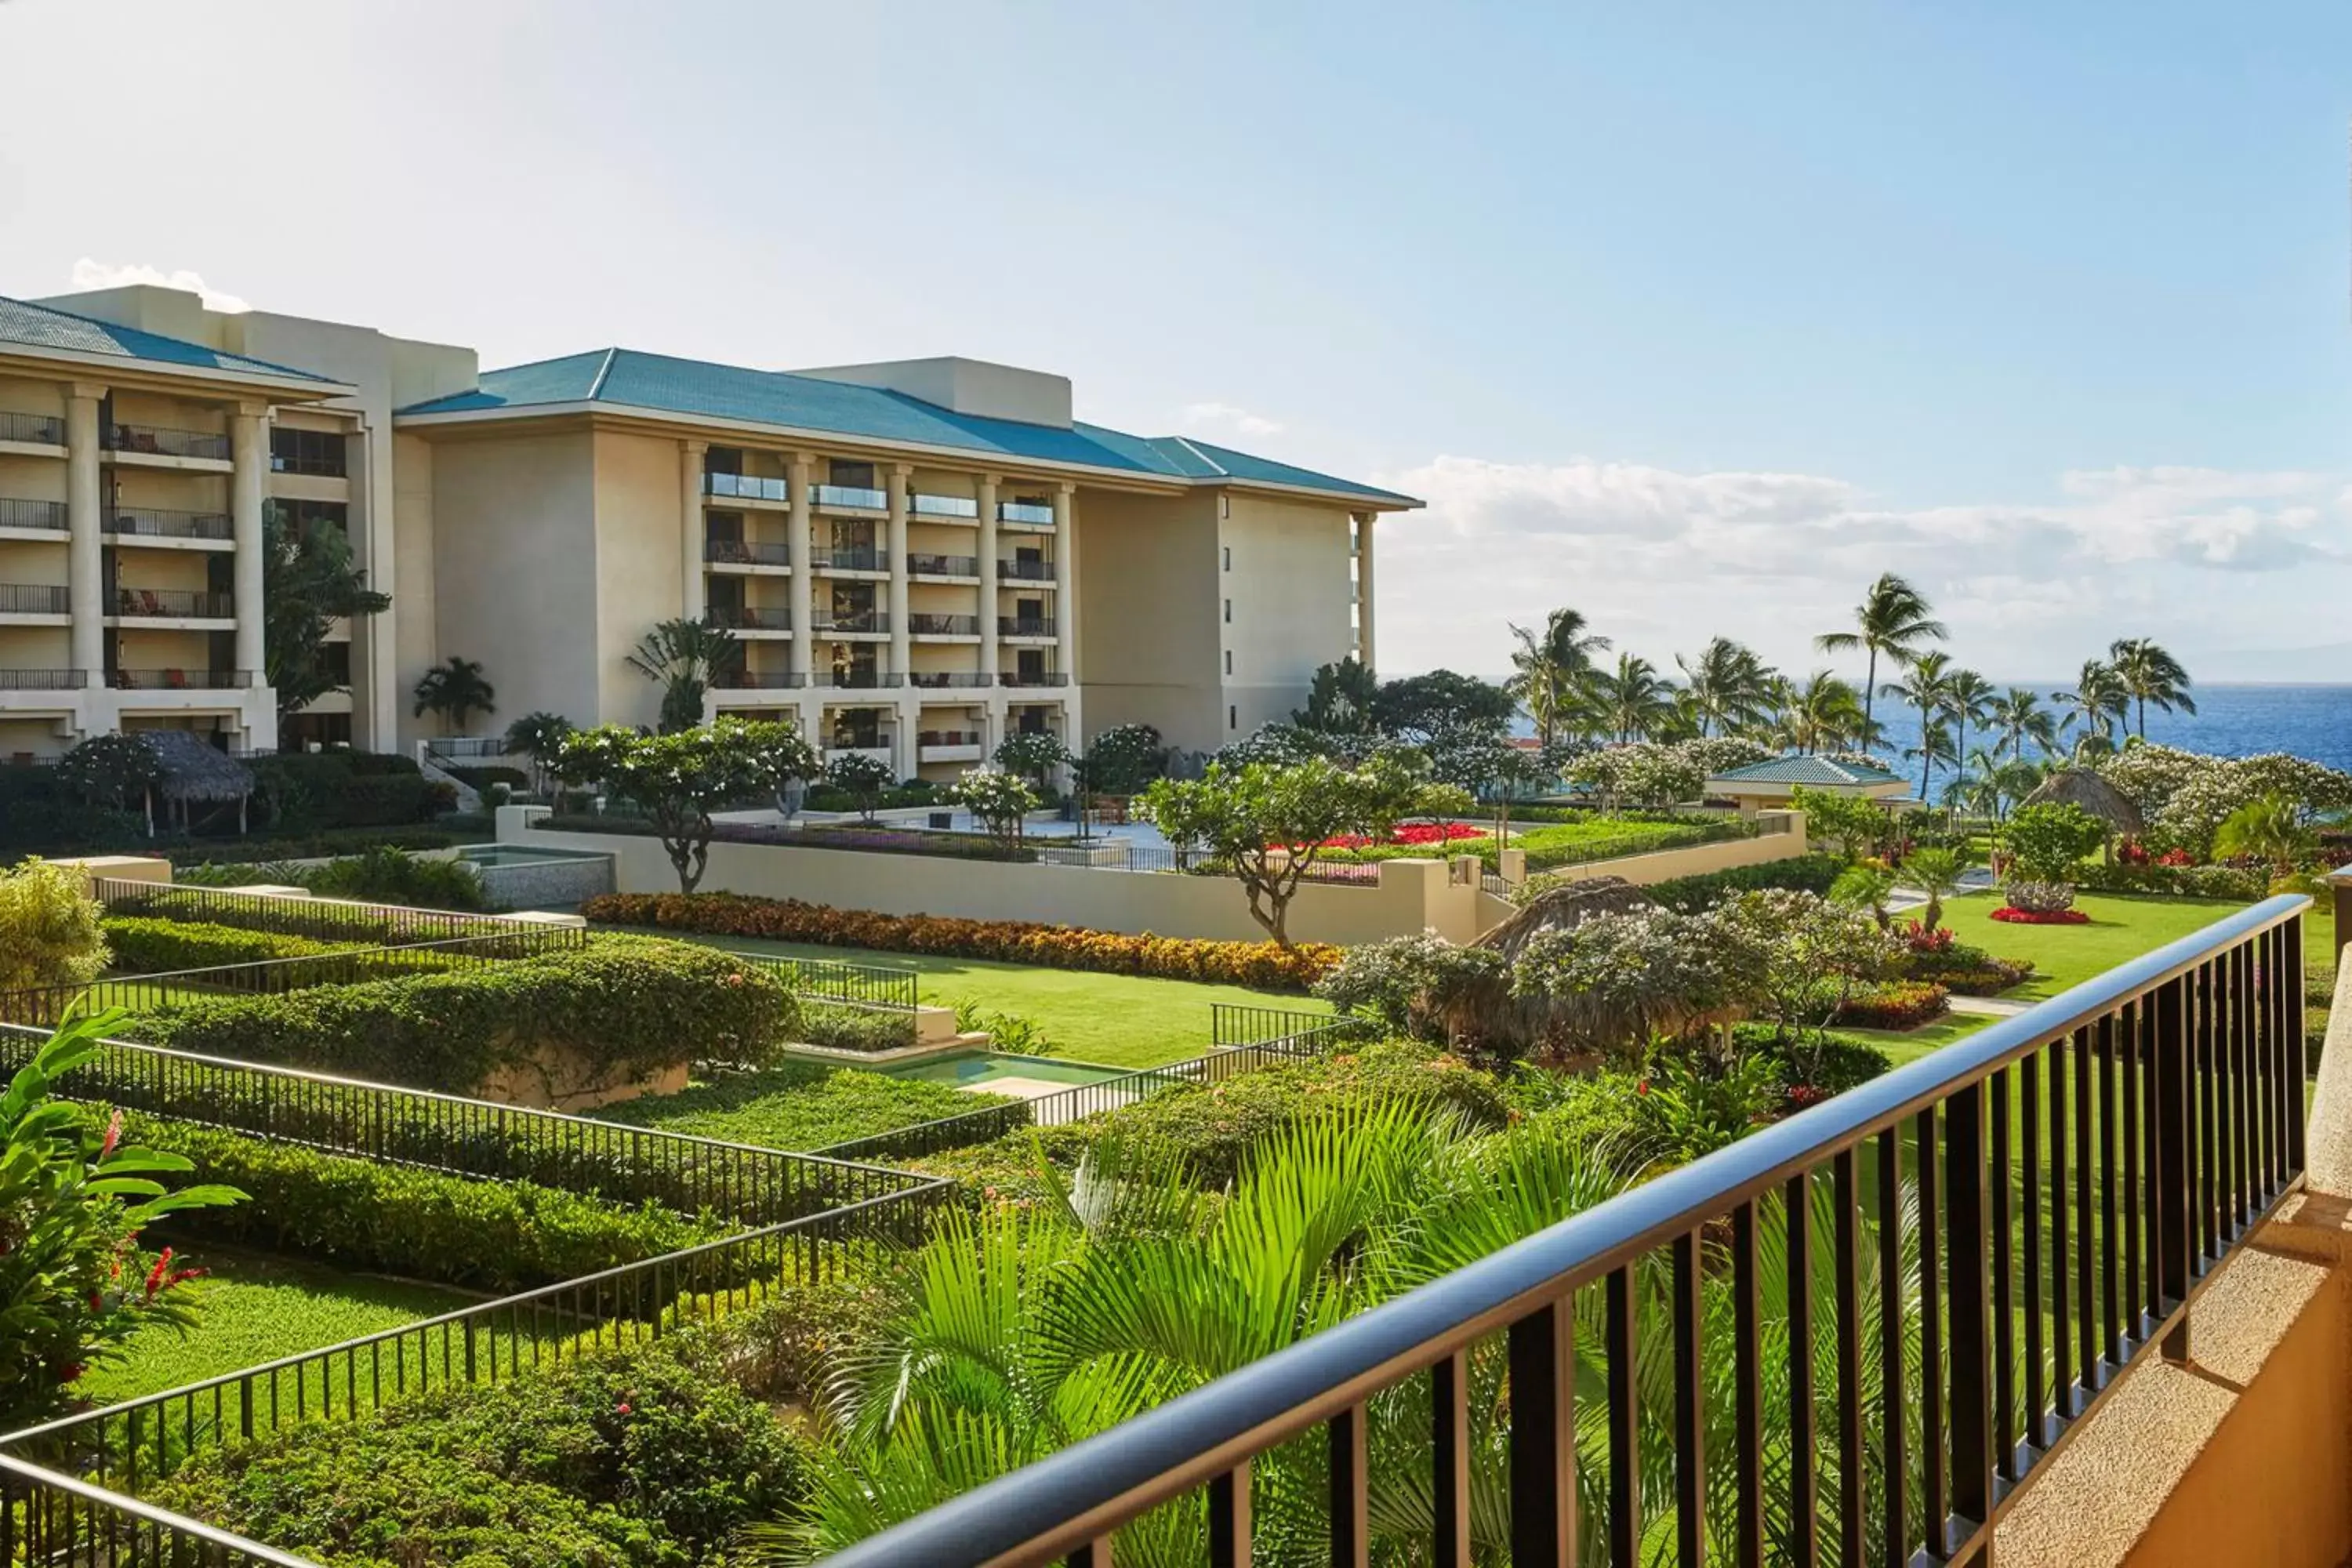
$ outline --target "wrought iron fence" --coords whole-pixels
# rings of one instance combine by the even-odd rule
[[[1252,1465],[1279,1446],[1307,1438],[1328,1458],[1323,1515],[1334,1563],[1364,1563],[1376,1528],[1398,1552],[1453,1565],[1507,1552],[1517,1562],[1790,1563],[1989,1560],[1994,1526],[2021,1482],[2066,1442],[2130,1364],[2154,1349],[2185,1358],[2190,1306],[2217,1267],[2303,1182],[2301,1007],[2305,897],[2274,898],[1580,1215],[835,1555],[833,1566],[1107,1564],[1118,1530],[1171,1503],[1212,1565],[1250,1562]],[[1376,1486],[1414,1523],[1367,1506]],[[1474,1497],[1474,1466],[1496,1492]]]
[[[93,878],[92,895],[112,913],[208,922],[314,939],[413,942],[479,936],[507,936],[547,926],[495,915],[236,891],[192,885]]]
[[[827,1001],[912,1012],[919,1005],[919,972],[908,968],[731,951],[730,955],[777,973],[798,993]]]

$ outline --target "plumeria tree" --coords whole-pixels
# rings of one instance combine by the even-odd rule
[[[895,771],[883,760],[862,752],[850,751],[834,758],[823,770],[825,782],[848,795],[862,821],[872,824],[881,802],[897,781]]]
[[[946,792],[948,798],[967,809],[981,826],[1010,852],[1021,839],[1024,815],[1039,806],[1039,798],[1022,778],[995,767],[969,770]]]
[[[814,757],[807,743],[791,724],[723,719],[710,725],[668,734],[647,735],[617,724],[577,731],[563,740],[555,770],[566,784],[597,784],[634,803],[649,818],[679,879],[682,892],[692,892],[706,870],[714,827],[711,813],[733,801],[772,793],[783,779],[814,772]]]

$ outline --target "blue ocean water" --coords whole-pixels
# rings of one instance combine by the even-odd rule
[[[2352,685],[2211,685],[2194,687],[2197,713],[2165,713],[2151,708],[2147,718],[2147,741],[2212,754],[2236,756],[2283,751],[2352,773]],[[1895,757],[1918,742],[1917,716],[1880,697],[1875,713],[1889,736],[1886,750]],[[2063,679],[2053,681],[2001,683],[2026,686],[2045,695],[2068,689],[2073,683]],[[1972,751],[1980,743],[1972,731],[1968,743]]]

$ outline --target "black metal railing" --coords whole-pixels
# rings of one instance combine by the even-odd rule
[[[819,684],[835,689],[895,689],[901,685],[901,676],[898,672],[851,668],[845,669],[836,668],[813,678]]]
[[[1050,561],[1027,561],[1016,559],[1000,559],[997,563],[999,578],[1028,582],[1052,583],[1055,579],[1055,563]]]
[[[69,529],[69,511],[65,502],[0,497],[0,527],[64,532]],[[0,433],[0,439],[10,438]]]
[[[118,668],[105,672],[106,684],[111,689],[131,690],[163,689],[225,690],[246,689],[253,684],[253,672],[226,669],[198,668]]]
[[[0,614],[30,614],[60,615],[68,613],[69,603],[68,587],[60,585],[13,584],[0,583]]]
[[[980,629],[979,618],[975,615],[916,612],[908,616],[909,631],[916,635],[978,637]]]
[[[786,608],[736,605],[711,607],[709,617],[717,625],[736,630],[786,631],[791,629],[790,613]]]
[[[999,683],[1008,687],[1049,689],[1065,687],[1069,683],[1066,674],[1060,672],[1040,672],[1025,674],[1016,670],[1001,673]]]
[[[984,736],[978,731],[954,730],[938,731],[919,731],[918,745],[924,748],[977,748],[983,743]]]
[[[1365,1028],[1360,1021],[1346,1016],[1264,1005],[1212,1003],[1211,1044],[1218,1047],[1276,1044],[1297,1051],[1315,1051],[1332,1039],[1359,1034]]]
[[[877,610],[834,614],[822,616],[814,622],[812,630],[819,634],[887,634],[891,629],[891,619],[887,613]]]
[[[912,969],[836,961],[760,954],[730,949],[730,955],[775,973],[797,993],[830,1001],[911,1013],[919,1005],[919,972]]]
[[[805,684],[805,678],[798,673],[761,669],[735,668],[715,673],[709,683],[715,689],[784,689],[800,688]]]
[[[63,445],[66,439],[64,420],[57,416],[9,411],[0,413],[0,440],[51,445]]]
[[[813,552],[815,563],[819,568],[845,571],[887,572],[892,568],[889,551],[870,547],[816,548]]]
[[[105,427],[103,447],[113,452],[226,461],[231,458],[231,438],[224,435],[134,424],[117,423]]]
[[[1049,638],[1056,636],[1055,622],[1052,617],[998,616],[998,633],[1000,637]]]
[[[233,521],[228,514],[159,509],[113,507],[105,511],[101,531],[119,536],[226,541],[233,538]]]
[[[88,685],[89,671],[68,668],[0,668],[0,690],[68,690],[84,689]]]
[[[508,936],[537,929],[536,923],[494,915],[256,893],[184,885],[96,877],[91,883],[92,895],[111,913],[223,924],[310,939],[363,941],[398,944],[465,937]]]
[[[908,685],[925,689],[984,688],[992,684],[992,677],[986,672],[964,671],[919,671],[908,674]]]
[[[789,545],[783,542],[719,539],[706,540],[705,561],[711,563],[780,566],[789,566],[791,563]]]
[[[506,742],[500,737],[442,737],[427,739],[424,743],[426,753],[436,758],[499,758],[508,754]]]
[[[221,1568],[261,1564],[273,1568],[316,1568],[310,1563],[77,1478],[43,1469],[0,1453],[0,1552],[9,1563],[142,1564]]]
[[[908,559],[909,574],[945,576],[961,578],[978,578],[978,560],[972,556],[909,552]]]
[[[2191,1303],[2217,1268],[2303,1181],[2303,897],[2276,897],[1663,1176],[837,1554],[834,1565],[1106,1563],[1122,1526],[1181,1499],[1207,1563],[1251,1561],[1251,1465],[1269,1449],[1320,1431],[1328,1437],[1328,1524],[1337,1562],[1363,1563],[1374,1530],[1401,1560],[1570,1562],[1582,1551],[1612,1563],[1820,1562],[1988,1561],[1998,1517],[2135,1363],[2155,1347],[2185,1359]],[[1375,1484],[1411,1510],[1367,1510]]]
[[[233,619],[236,616],[234,595],[224,592],[160,588],[119,587],[115,595],[113,613],[122,618],[179,618]]]

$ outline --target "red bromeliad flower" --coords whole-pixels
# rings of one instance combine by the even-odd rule
[[[1991,920],[2007,923],[2046,925],[2071,925],[2090,923],[2090,916],[2084,911],[2074,909],[2041,911],[2021,910],[2008,905],[1990,911],[1989,916]]]
[[[184,1268],[174,1270],[171,1266],[175,1254],[174,1249],[167,1246],[157,1260],[145,1279],[145,1297],[151,1303],[157,1295],[188,1280],[202,1277],[205,1271],[199,1268]]]
[[[112,1156],[119,1146],[123,1127],[123,1113],[118,1109],[111,1115],[102,1141],[100,1157],[101,1161]]]

